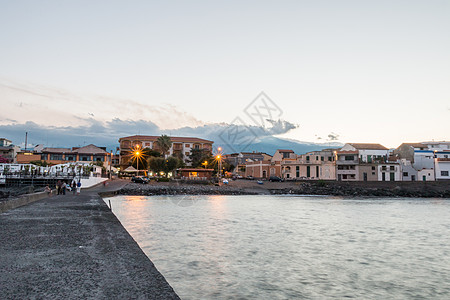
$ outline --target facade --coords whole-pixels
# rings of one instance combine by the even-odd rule
[[[16,156],[17,158],[17,154],[20,150],[20,147],[13,145],[11,141],[5,138],[0,138],[0,156],[8,163],[16,163],[17,161]]]
[[[35,161],[44,161],[49,164],[53,165],[80,162],[103,162],[104,167],[109,166],[110,154],[107,152],[105,147],[98,147],[92,144],[83,147],[61,148],[45,148],[38,146],[31,152],[22,152],[17,154],[17,162],[26,164]]]
[[[388,159],[389,149],[379,144],[363,143],[347,143],[338,151],[336,151],[336,176],[338,181],[378,181],[383,178],[381,173],[379,165],[387,162]],[[401,180],[401,178],[397,176],[397,181]],[[398,172],[400,172],[400,168],[398,168]]]
[[[135,135],[133,136],[123,137],[119,139],[120,148],[119,157],[121,169],[124,169],[131,164],[131,153],[133,148],[138,147],[141,149],[149,149],[157,151],[160,151],[156,142],[159,136],[153,136]],[[192,137],[170,137],[172,145],[167,154],[177,156],[183,159],[188,165],[189,163],[188,155],[190,155],[192,149],[204,149],[212,153],[212,147],[213,141]]]
[[[245,176],[245,174],[246,164],[250,162],[256,162],[260,161],[271,160],[272,156],[269,155],[265,153],[259,152],[239,152],[241,153],[236,153],[228,154],[224,155],[224,160],[225,160],[230,164],[234,166],[235,166],[233,173],[238,175]]]
[[[181,179],[198,180],[207,180],[212,178],[212,174],[214,170],[215,169],[198,169],[190,168],[192,169],[186,168],[182,168],[184,169],[177,169],[178,173],[181,177]]]
[[[389,162],[385,163],[382,163],[377,166],[378,168],[378,181],[402,181],[402,171],[401,166],[399,163],[395,162]]]
[[[283,178],[288,179],[296,179],[336,180],[336,170],[334,149],[329,150],[314,151],[306,153],[307,154],[297,155],[296,160],[290,159],[284,159],[282,162],[282,170]]]
[[[446,150],[448,151],[436,151],[435,154],[435,179],[438,180],[450,180],[450,150]]]

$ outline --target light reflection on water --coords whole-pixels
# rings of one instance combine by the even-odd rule
[[[345,199],[332,197],[256,196],[199,196],[192,206],[176,206],[178,196],[118,196],[110,199],[113,211],[144,251],[151,259],[182,299],[329,299],[333,298],[378,299],[450,299],[450,244],[448,240],[450,232],[450,201],[437,199]]]

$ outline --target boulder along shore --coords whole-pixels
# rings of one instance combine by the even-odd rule
[[[121,189],[116,192],[116,194],[123,195],[144,195],[148,196],[155,195],[271,195],[320,195],[360,197],[403,197],[426,198],[450,198],[450,182],[343,182],[327,181],[277,182],[269,182],[265,181],[263,185],[256,184],[256,181],[244,180],[236,180],[227,185],[218,186],[214,185],[182,184],[174,182],[164,183],[152,182],[148,184],[141,184],[129,183]]]

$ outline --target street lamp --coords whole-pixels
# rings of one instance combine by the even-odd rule
[[[112,180],[112,175],[111,171],[112,173],[112,169],[113,153],[111,149],[110,158],[110,164],[109,168],[110,166],[109,171],[110,171],[109,174],[109,179]]]

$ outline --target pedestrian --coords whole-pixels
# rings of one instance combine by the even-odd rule
[[[61,190],[62,184],[61,180],[58,180],[56,185],[57,191],[57,195],[60,195],[61,194]]]
[[[81,191],[81,181],[78,181],[77,186],[77,195],[79,195]]]
[[[52,191],[50,187],[48,186],[50,185],[46,185],[45,190],[46,193],[47,191],[47,194],[50,198],[52,195]]]
[[[66,183],[64,180],[61,184],[61,194],[64,195],[66,194]]]
[[[72,182],[72,189],[73,195],[76,195],[77,189],[77,183],[74,179]]]

